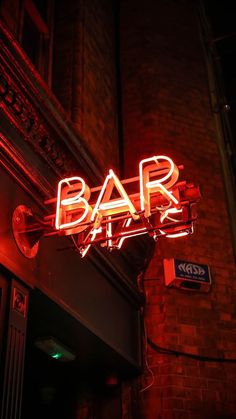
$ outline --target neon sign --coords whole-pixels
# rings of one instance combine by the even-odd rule
[[[55,214],[45,217],[46,222],[51,222],[55,234],[76,236],[76,244],[82,257],[86,255],[91,245],[97,243],[109,249],[120,249],[126,239],[139,235],[148,234],[156,241],[158,237],[177,238],[193,233],[193,223],[196,218],[194,205],[200,196],[198,187],[188,184],[184,181],[178,183],[180,166],[179,167],[167,156],[160,155],[144,159],[139,164],[139,176],[121,181],[113,170],[109,170],[102,186],[90,189],[83,178],[75,176],[62,179],[58,185],[57,197],[46,202],[46,204],[56,204],[56,210]],[[135,184],[138,191],[133,194]],[[127,193],[131,187],[133,193]]]
[[[110,170],[104,181],[103,185],[92,188],[88,186],[83,178],[78,176],[68,177],[58,182],[57,197],[48,200],[44,203],[55,207],[54,213],[45,217],[37,229],[34,217],[30,210],[21,206],[17,208],[13,218],[13,231],[18,245],[25,256],[32,257],[32,232],[41,230],[43,236],[60,235],[71,236],[82,257],[86,255],[92,245],[98,244],[109,249],[120,249],[127,239],[136,236],[147,234],[155,240],[162,237],[173,238],[182,237],[193,233],[193,225],[196,218],[195,206],[200,197],[199,188],[184,181],[179,181],[179,172],[184,167],[176,165],[168,156],[159,155],[144,159],[139,164],[139,176],[127,179],[121,181],[112,169]],[[23,221],[20,225],[14,222],[20,216]],[[28,246],[28,252],[23,251]]]

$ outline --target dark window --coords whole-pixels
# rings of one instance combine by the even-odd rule
[[[41,16],[44,21],[48,23],[49,19],[49,18],[50,0],[33,0],[34,3]]]
[[[53,12],[53,0],[24,0],[22,4],[22,8],[20,25],[19,36],[20,43],[30,59],[46,82],[51,86],[52,47]]]
[[[40,33],[34,25],[32,20],[28,14],[29,13],[25,13],[24,16],[24,23],[22,33],[22,38],[21,42],[24,49],[27,54],[33,63],[38,69],[39,66],[39,52],[38,54],[40,47]]]

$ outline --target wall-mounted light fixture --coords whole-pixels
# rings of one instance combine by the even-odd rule
[[[72,361],[76,359],[76,355],[69,349],[67,348],[60,342],[55,338],[51,336],[49,337],[45,337],[39,338],[34,341],[35,346],[47,354],[52,358],[56,359],[62,362],[67,362]]]

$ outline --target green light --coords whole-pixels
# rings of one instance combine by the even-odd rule
[[[60,352],[56,352],[52,354],[51,353],[51,357],[55,359],[58,359],[62,357],[62,354]]]

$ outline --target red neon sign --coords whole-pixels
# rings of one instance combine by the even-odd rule
[[[83,178],[75,176],[63,179],[58,184],[57,198],[49,200],[45,203],[50,204],[56,203],[56,213],[50,216],[45,217],[45,221],[51,225],[52,231],[45,235],[57,234],[62,235],[76,235],[76,243],[82,257],[86,255],[91,245],[97,243],[110,249],[120,249],[126,239],[139,235],[148,234],[155,240],[159,237],[176,238],[193,233],[193,223],[196,218],[194,207],[196,202],[200,197],[199,188],[179,180],[179,170],[183,168],[175,164],[169,157],[161,155],[144,159],[139,164],[139,176],[121,181],[114,172],[110,169],[102,186],[90,189]],[[134,191],[134,184],[138,190],[135,194],[126,192],[131,187]]]

